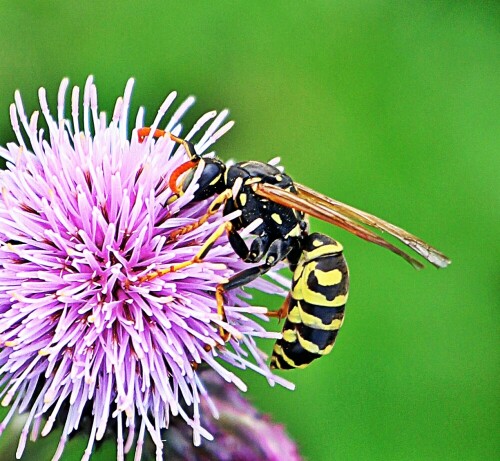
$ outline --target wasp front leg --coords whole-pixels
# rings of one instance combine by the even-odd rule
[[[232,225],[229,221],[220,225],[214,233],[209,238],[194,257],[187,261],[169,266],[163,269],[156,270],[149,273],[139,279],[139,283],[150,281],[163,276],[169,273],[178,271],[194,264],[201,263],[217,240],[219,238],[226,232],[230,232],[232,229]]]
[[[209,220],[210,217],[217,213],[221,206],[222,206],[231,198],[232,194],[231,190],[227,189],[211,202],[207,211],[199,220],[194,223],[181,227],[175,230],[171,233],[169,237],[169,241],[175,241],[178,237],[198,228],[199,227]]]
[[[215,243],[224,233],[229,233],[234,232],[231,222],[227,222],[220,225],[205,243],[194,257],[187,261],[150,272],[139,279],[139,283],[150,281],[163,276],[167,274],[181,270],[194,264],[201,263]],[[227,318],[225,312],[223,304],[223,298],[224,286],[227,284],[217,284],[216,291],[217,311],[222,321],[227,322]],[[229,341],[231,334],[224,330],[223,326],[219,326],[219,333],[221,337],[225,342]]]

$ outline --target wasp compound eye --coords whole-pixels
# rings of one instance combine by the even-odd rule
[[[204,158],[200,163],[200,165],[203,169],[200,176],[197,181],[198,188],[194,193],[194,201],[200,201],[213,196],[222,192],[226,189],[224,178],[224,174],[226,170],[225,164],[218,160],[214,159]],[[182,185],[182,190],[184,193],[192,181],[196,170],[192,169],[188,173],[184,179]]]

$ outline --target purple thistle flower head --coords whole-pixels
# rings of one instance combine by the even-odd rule
[[[242,290],[231,290],[225,297],[227,323],[216,312],[215,285],[246,267],[222,235],[203,261],[156,278],[144,277],[153,271],[192,259],[219,224],[236,216],[216,214],[203,225],[170,241],[172,231],[202,218],[211,200],[192,202],[197,174],[183,195],[170,203],[169,174],[188,159],[185,149],[166,137],[140,142],[135,129],[129,137],[127,122],[133,81],[128,81],[123,98],[118,99],[109,125],[104,114],[98,111],[96,88],[89,77],[83,92],[83,111],[80,115],[80,88],[72,88],[71,117],[65,118],[64,109],[68,79],[61,82],[56,119],[50,113],[43,87],[39,92],[41,111],[49,130],[38,128],[39,112],[35,112],[28,121],[18,91],[9,113],[17,141],[0,148],[8,169],[0,172],[0,377],[2,405],[10,407],[0,433],[15,413],[27,413],[17,453],[20,458],[30,432],[32,438],[50,433],[55,423],[63,426],[61,439],[53,459],[59,459],[70,434],[82,431],[84,419],[90,418],[88,445],[82,459],[89,459],[96,441],[100,441],[112,426],[116,432],[118,460],[135,445],[136,459],[140,459],[146,433],[155,447],[157,460],[163,457],[162,431],[168,427],[170,418],[182,419],[192,430],[194,446],[213,436],[201,423],[200,409],[209,409],[215,418],[219,415],[196,365],[207,364],[225,381],[245,391],[245,384],[225,365],[252,369],[265,376],[271,385],[293,386],[270,372],[263,353],[256,347],[254,337],[277,338],[278,334],[268,332],[248,315],[265,319],[266,308],[249,306]],[[164,129],[189,140],[196,136],[199,155],[231,128],[232,122],[223,124],[228,111],[206,113],[184,134],[179,120],[195,100],[189,97],[173,114]],[[267,293],[283,293],[283,288],[269,280],[259,279],[250,285]],[[172,92],[162,105],[151,128],[157,128],[177,96]],[[220,338],[219,325],[233,336],[228,344]],[[139,110],[134,128],[143,127],[143,109]]]
[[[204,417],[209,413],[208,409],[202,413],[202,421],[214,436],[215,440],[204,442],[201,447],[195,447],[183,432],[182,428],[183,422],[178,418],[173,419],[170,429],[164,432],[165,443],[168,448],[167,460],[172,461],[254,461],[258,460],[273,461],[302,461],[296,446],[289,438],[281,425],[272,422],[269,417],[260,413],[230,384],[222,382],[213,370],[202,370],[201,375],[203,380],[220,413],[220,418],[216,420]],[[205,403],[201,402],[202,410]]]

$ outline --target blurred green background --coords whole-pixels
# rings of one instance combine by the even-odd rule
[[[249,396],[263,410],[284,423],[309,461],[350,460],[500,460],[499,431],[499,193],[500,10],[494,2],[436,1],[400,1],[220,2],[137,2],[21,1],[0,3],[0,143],[14,140],[7,111],[15,89],[21,90],[28,114],[37,107],[36,90],[45,85],[52,102],[61,78],[68,75],[72,84],[83,85],[87,74],[94,74],[102,107],[109,110],[130,76],[137,77],[133,103],[145,105],[151,118],[167,93],[176,88],[182,97],[192,94],[198,96],[192,119],[208,110],[229,107],[237,125],[216,147],[222,158],[267,160],[279,154],[291,177],[324,193],[397,223],[437,246],[454,260],[450,269],[417,271],[390,253],[322,223],[313,222],[313,229],[331,234],[344,243],[353,279],[346,320],[333,354],[306,369],[282,374],[296,383],[297,391],[269,390],[262,378],[248,374]],[[46,453],[42,445],[31,445],[24,459],[50,460],[53,446]],[[80,459],[86,440],[80,439],[68,446],[63,461]],[[108,447],[92,459],[114,459],[114,450]],[[2,437],[2,447],[18,442]]]

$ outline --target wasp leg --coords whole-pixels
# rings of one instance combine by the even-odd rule
[[[206,256],[219,237],[221,237],[225,232],[229,234],[234,232],[231,222],[227,222],[220,225],[217,229],[204,244],[196,255],[191,259],[182,263],[176,264],[163,269],[151,272],[139,279],[139,283],[152,280],[172,272],[174,272],[194,264],[200,263]],[[218,284],[216,288],[217,311],[223,321],[227,323],[227,318],[224,310],[223,299],[219,300],[222,295],[218,293],[222,284]],[[226,343],[231,337],[230,333],[226,332],[222,326],[219,326],[219,333],[221,337]]]
[[[220,236],[227,232],[232,232],[232,225],[229,221],[220,225],[204,244],[194,257],[187,261],[169,266],[163,269],[155,270],[138,279],[140,284],[146,281],[150,281],[156,278],[161,277],[169,273],[178,271],[194,264],[200,263],[205,257]]]
[[[223,283],[217,285],[216,290],[217,311],[224,322],[227,322],[224,305],[224,293],[226,292],[246,285],[267,272],[272,268],[272,265],[262,264],[262,265],[243,270],[229,278],[227,282]],[[219,327],[219,333],[221,337],[225,342],[229,341],[231,335],[221,327]]]
[[[256,268],[258,271],[256,276],[249,279],[247,274],[243,274],[246,276],[246,282],[242,284],[248,283],[258,276],[262,275],[280,261],[282,261],[294,249],[287,240],[276,240],[271,243],[267,234],[257,238],[252,242],[250,250],[247,246],[245,242],[239,234],[232,231],[229,235],[229,240],[236,253],[246,262],[257,262],[263,257],[261,256],[267,253],[266,263]],[[291,295],[289,292],[282,306],[276,311],[269,311],[265,314],[269,317],[276,317],[280,320],[286,317],[288,313]],[[264,270],[258,268],[267,268]],[[227,286],[224,291],[227,291]]]
[[[263,243],[270,248],[267,253],[266,262],[262,265],[243,270],[229,278],[227,282],[216,285],[216,291],[217,311],[224,321],[226,320],[224,306],[224,293],[233,289],[246,285],[267,272],[279,262],[286,258],[289,253],[293,248],[291,244],[286,240],[275,240],[270,245]],[[245,261],[253,259],[252,249],[248,249],[245,242],[238,233],[232,229],[228,232],[230,243],[237,254]],[[282,314],[273,315],[273,312],[265,314],[271,316],[284,316],[288,313],[288,309],[289,297],[286,298],[285,303],[279,311]],[[221,328],[221,337],[226,341],[231,337],[225,332],[229,336],[223,336]]]
[[[274,311],[268,311],[265,315],[271,318],[278,318],[278,322],[280,321],[288,315],[291,298],[291,293],[288,293],[288,294],[284,301],[282,305],[278,310]]]
[[[232,247],[240,258],[244,261],[250,263],[256,263],[262,259],[263,255],[267,253],[270,247],[271,243],[268,235],[266,234],[256,238],[252,242],[250,250],[243,238],[236,232],[229,233],[229,241]]]
[[[215,199],[211,203],[206,213],[199,220],[192,224],[187,225],[175,230],[171,233],[169,237],[169,241],[175,241],[178,237],[195,229],[199,227],[203,224],[208,221],[208,219],[218,211],[220,207],[226,203],[229,198],[231,198],[232,194],[231,190],[227,188],[227,190],[223,192]]]

